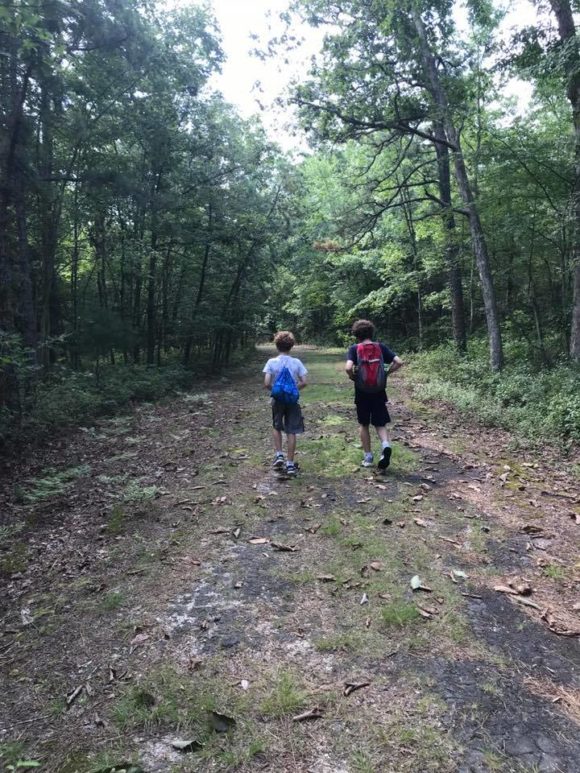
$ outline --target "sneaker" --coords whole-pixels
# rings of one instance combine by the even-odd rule
[[[392,450],[390,446],[385,446],[382,450],[381,456],[378,462],[378,469],[385,469],[389,467]]]
[[[279,470],[283,469],[284,465],[284,458],[283,453],[279,452],[277,452],[275,456],[275,458],[272,465],[273,469]]]
[[[287,462],[286,465],[286,474],[289,476],[296,476],[298,471],[298,466],[292,462]]]
[[[365,453],[363,460],[360,465],[364,467],[369,467],[373,466],[373,462],[374,458],[372,453]]]

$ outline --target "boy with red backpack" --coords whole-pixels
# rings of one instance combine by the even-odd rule
[[[345,369],[348,376],[355,384],[355,401],[360,429],[360,436],[364,454],[362,466],[371,467],[373,463],[369,425],[373,425],[382,444],[381,456],[378,462],[378,468],[384,470],[390,465],[391,449],[389,434],[386,426],[390,421],[387,405],[386,385],[387,373],[393,373],[403,365],[403,361],[383,343],[373,341],[375,329],[371,321],[360,319],[353,324],[352,333],[358,341],[348,349]],[[385,372],[385,363],[390,367]]]

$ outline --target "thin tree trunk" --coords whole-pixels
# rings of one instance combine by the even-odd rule
[[[424,25],[418,10],[413,5],[412,14],[419,41],[431,95],[440,112],[447,140],[453,149],[455,176],[460,194],[467,211],[472,242],[481,283],[489,340],[491,369],[498,372],[503,366],[503,353],[498,311],[487,246],[477,207],[473,196],[465,163],[461,148],[459,135],[451,118],[447,97],[440,78],[435,58],[430,49]]]
[[[448,146],[440,140],[446,140],[444,126],[439,121],[434,128],[434,134],[439,141],[435,144],[438,167],[438,179],[439,197],[443,205],[443,215],[445,231],[445,256],[451,304],[452,318],[452,330],[455,346],[460,353],[465,353],[467,348],[467,341],[462,276],[459,260],[459,247],[456,235],[456,225],[452,207],[450,168]]]
[[[557,20],[559,36],[566,49],[563,59],[568,78],[567,85],[567,96],[572,107],[575,144],[575,170],[572,191],[572,208],[573,220],[572,253],[571,263],[573,275],[573,294],[570,336],[570,357],[575,362],[580,363],[580,55],[573,14],[569,0],[550,0],[550,4]]]

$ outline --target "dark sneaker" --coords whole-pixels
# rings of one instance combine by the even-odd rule
[[[389,467],[392,450],[390,446],[386,446],[382,451],[381,456],[378,462],[378,469],[385,469]]]
[[[291,462],[287,462],[286,467],[286,474],[289,476],[296,476],[298,471],[298,466],[295,464]]]
[[[272,465],[273,469],[278,470],[282,470],[284,467],[284,457],[282,453],[278,452],[277,454],[276,452],[275,458]]]

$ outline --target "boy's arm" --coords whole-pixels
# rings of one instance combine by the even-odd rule
[[[388,369],[387,372],[389,374],[393,373],[404,365],[404,363],[401,358],[395,355],[395,356]]]
[[[264,378],[264,389],[269,390],[270,390],[272,381],[272,374],[270,373],[265,373]]]
[[[353,381],[355,380],[354,369],[354,364],[353,360],[349,359],[347,359],[345,366],[345,371],[349,379]]]
[[[298,377],[298,389],[300,390],[304,389],[307,385],[307,380],[305,375],[303,375]]]

